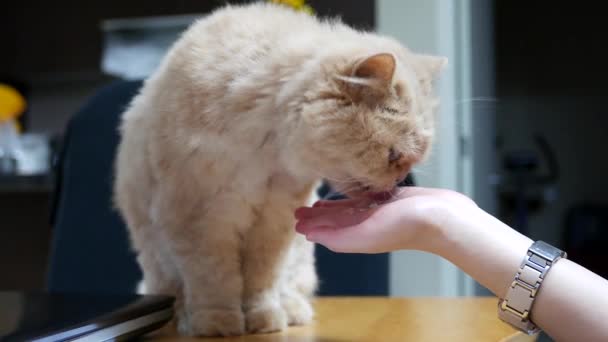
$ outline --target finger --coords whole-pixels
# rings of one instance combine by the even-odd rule
[[[299,220],[296,225],[296,231],[303,233],[319,227],[342,228],[357,225],[364,221],[374,213],[375,209],[340,208],[339,210],[332,210],[320,215],[313,215]]]
[[[295,210],[294,215],[296,219],[301,220],[329,214],[342,210],[344,208],[338,207],[300,207]]]
[[[299,220],[308,219],[325,215],[337,214],[345,211],[348,212],[352,212],[366,210],[375,206],[365,205],[367,206],[361,205],[355,206],[333,206],[325,207],[321,206],[311,207],[303,207],[297,208],[294,212],[295,218]]]
[[[313,229],[307,232],[306,235],[307,240],[324,245],[326,247],[335,252],[349,252],[366,253],[373,252],[373,243],[370,244],[369,234],[366,234],[366,223],[361,224],[346,228],[326,228],[321,227]]]
[[[351,236],[349,239],[349,234],[345,234],[339,230],[333,229],[328,230],[316,230],[307,234],[306,235],[306,239],[309,241],[320,244],[331,250],[335,252],[358,252],[355,247],[352,246],[353,242],[353,238]]]
[[[393,230],[397,226],[393,224],[398,220],[398,216],[401,211],[399,206],[393,205],[386,205],[375,209],[371,209],[367,211],[368,217],[353,225],[340,227],[338,226],[318,226],[304,227],[303,232],[308,240],[314,242],[324,245],[331,250],[336,252],[377,253],[385,252],[401,248],[401,236]]]
[[[419,195],[431,194],[436,192],[435,189],[407,186],[409,187],[398,187],[390,191],[379,192],[371,193],[367,194],[366,198],[369,198],[368,203],[370,202],[385,203],[394,201],[403,198]]]
[[[438,195],[442,194],[445,190],[441,189],[433,188],[418,187],[410,186],[404,187],[399,187],[395,195],[400,198],[404,198],[409,197],[423,195]]]

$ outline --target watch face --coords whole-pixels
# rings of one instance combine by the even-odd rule
[[[529,249],[536,254],[537,254],[550,261],[551,261],[559,257],[565,256],[565,253],[559,249],[552,246],[542,241],[536,241]]]

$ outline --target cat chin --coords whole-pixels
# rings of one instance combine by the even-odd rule
[[[395,196],[392,191],[372,192],[351,192],[343,194],[348,198],[351,199],[360,199],[365,198],[372,199],[374,203],[378,204],[381,203],[388,202],[395,198]]]
[[[342,193],[347,197],[351,199],[369,197],[367,196],[368,192],[364,191],[348,191]]]
[[[333,191],[338,194],[343,195],[349,198],[359,198],[366,197],[366,195],[369,191],[369,187],[364,187],[361,182],[343,183],[342,182],[338,183],[332,181],[328,181],[329,184]]]
[[[359,189],[350,191],[340,192],[347,197],[352,199],[361,198],[371,198],[377,201],[384,202],[389,200],[395,197],[397,191],[397,187],[389,190],[377,191]]]

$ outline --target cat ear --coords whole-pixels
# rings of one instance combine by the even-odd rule
[[[346,90],[352,99],[356,101],[364,100],[369,101],[378,100],[387,94],[392,82],[396,67],[396,61],[394,56],[389,53],[382,53],[373,55],[362,60],[357,61],[352,69],[350,76],[346,76],[338,75],[336,78],[342,81],[346,84]]]
[[[439,75],[445,68],[447,66],[448,60],[446,57],[439,56],[425,55],[419,55],[418,59],[419,58],[421,62],[428,71],[432,78],[437,78]]]
[[[394,56],[389,53],[381,53],[366,58],[356,64],[351,76],[364,79],[371,80],[382,85],[389,85],[391,84],[396,67],[396,61]]]

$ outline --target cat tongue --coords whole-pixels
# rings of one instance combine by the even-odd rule
[[[392,191],[384,191],[380,192],[372,192],[367,194],[367,196],[377,201],[381,201],[382,202],[387,201],[393,197],[393,194],[390,192]]]

